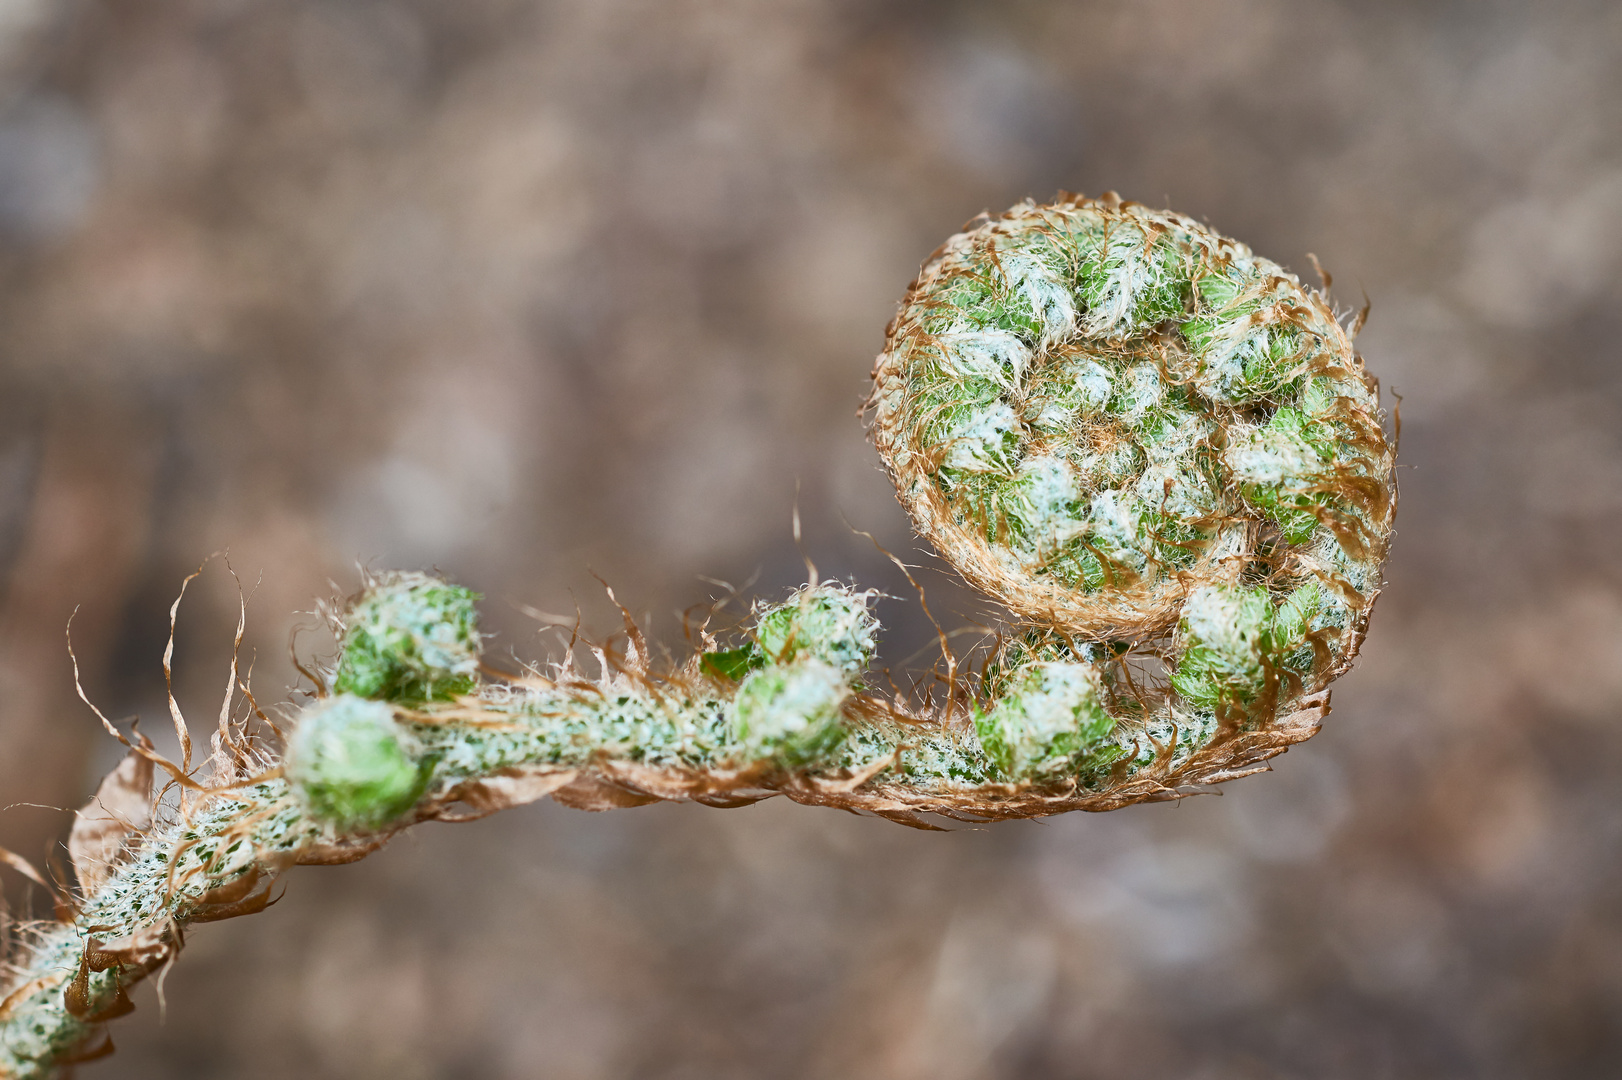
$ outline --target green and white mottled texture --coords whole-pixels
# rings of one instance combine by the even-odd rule
[[[98,1033],[99,1015],[118,1000],[120,983],[127,985],[145,974],[137,962],[89,974],[82,1017],[68,1009],[65,997],[90,942],[105,946],[134,942],[136,950],[151,946],[160,962],[173,947],[175,930],[206,909],[205,894],[260,874],[260,868],[289,859],[321,838],[321,828],[305,814],[285,782],[271,779],[195,808],[190,821],[174,821],[157,829],[135,849],[131,858],[82,905],[74,922],[35,926],[25,939],[26,957],[22,972],[7,983],[9,1008],[0,1019],[0,1077],[46,1078]]]
[[[0,1078],[46,1078],[92,1046],[101,1022],[128,1008],[121,989],[174,957],[185,924],[259,910],[275,878],[294,862],[355,859],[419,819],[463,819],[545,796],[593,810],[665,798],[737,805],[774,793],[920,824],[923,812],[981,820],[1123,806],[1241,775],[1313,732],[1326,704],[1313,696],[1351,663],[1378,589],[1396,501],[1378,401],[1327,302],[1276,266],[1189,219],[1116,201],[1071,199],[1047,207],[1025,204],[948,241],[913,286],[875,371],[874,434],[915,524],[968,579],[1008,605],[1018,617],[978,675],[952,668],[942,698],[922,709],[864,685],[877,648],[876,592],[814,582],[777,604],[758,605],[735,642],[715,642],[676,670],[654,670],[638,631],[624,657],[599,649],[600,675],[586,679],[569,664],[511,679],[483,679],[473,593],[424,574],[381,574],[343,613],[333,685],[301,712],[279,763],[237,733],[146,835],[132,835],[105,880],[92,873],[72,921],[31,926],[0,994]]]
[[[1088,663],[1034,662],[1017,669],[990,707],[977,713],[974,725],[983,748],[1004,777],[1017,780],[1067,770],[1073,773],[1113,761],[1120,753],[1104,743],[1116,724],[1105,708],[1101,668]]]
[[[807,658],[784,664],[773,664],[748,676],[739,687],[733,703],[734,733],[743,750],[744,760],[769,757],[794,765],[815,764],[844,739],[840,707],[853,691],[842,671],[817,659]]]
[[[876,649],[879,624],[870,609],[877,593],[814,585],[800,589],[784,603],[757,607],[754,636],[767,658],[780,663],[803,657],[812,657],[848,675],[860,672],[872,661]]]
[[[421,744],[395,720],[390,705],[346,694],[341,694],[304,710],[288,744],[284,771],[313,817],[344,833],[371,831],[385,825],[411,808],[423,793],[431,773],[431,761],[424,759]]]
[[[142,977],[142,965],[128,962],[89,974],[82,1017],[68,1007],[64,995],[89,944],[142,939],[162,957],[173,947],[175,928],[219,909],[208,897],[253,875],[268,878],[302,856],[376,843],[432,806],[455,798],[457,786],[517,768],[584,767],[606,758],[677,770],[728,770],[765,776],[790,769],[824,767],[842,754],[848,733],[841,710],[876,647],[878,625],[869,608],[876,595],[830,584],[803,587],[785,603],[758,607],[747,654],[755,658],[740,684],[694,677],[678,694],[646,678],[610,673],[595,682],[477,683],[478,642],[472,593],[421,574],[385,575],[349,607],[336,681],[338,685],[377,687],[380,701],[342,692],[304,707],[289,738],[281,777],[194,799],[185,818],[156,829],[84,904],[74,922],[40,927],[26,944],[26,960],[0,1000],[20,992],[0,1019],[0,1077],[46,1077],[96,1034],[96,1015],[120,997],[118,986]],[[453,686],[466,692],[458,702],[435,705]],[[873,753],[895,753],[894,740]]]
[[[925,267],[903,303],[874,371],[873,432],[916,527],[967,580],[1004,603],[1025,622],[988,673],[978,717],[981,736],[1006,774],[1018,780],[1041,776],[1073,752],[1032,756],[1020,747],[1041,747],[1045,698],[1010,672],[1020,664],[1088,664],[1109,722],[1096,737],[1116,761],[1105,783],[1117,783],[1139,768],[1184,763],[1227,730],[1262,730],[1342,673],[1355,655],[1379,582],[1394,513],[1393,453],[1384,436],[1378,397],[1327,299],[1275,264],[1186,217],[1118,200],[1069,197],[1051,206],[1021,205],[948,240]]]
[[[1329,535],[1369,568],[1381,565],[1390,524],[1390,452],[1381,433],[1379,405],[1328,303],[1274,263],[1180,215],[1120,202],[1078,199],[1040,208],[1028,203],[949,240],[913,285],[875,370],[874,435],[918,528],[964,576],[1027,618],[1082,635],[1137,640],[1170,629],[1193,585],[1232,576],[1245,561],[1271,558],[1278,541],[1297,547]]]
[[[425,574],[393,572],[382,576],[350,607],[344,618],[343,649],[333,689],[371,699],[413,702],[447,700],[476,686],[480,647],[475,608],[478,594]]]

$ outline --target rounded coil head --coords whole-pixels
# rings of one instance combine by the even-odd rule
[[[1184,607],[1206,585],[1258,590],[1270,641],[1289,641],[1275,659],[1295,664],[1303,692],[1338,675],[1355,652],[1386,554],[1395,506],[1394,453],[1383,432],[1377,391],[1325,297],[1275,264],[1183,215],[1109,198],[1020,205],[951,238],[925,265],[892,324],[874,370],[872,432],[915,527],[965,578],[1033,625],[1053,629],[1071,641],[1174,642],[1165,654],[1170,667],[1203,629],[1189,626]],[[1184,672],[1183,685],[1200,694],[1195,673]]]
[[[414,739],[396,722],[389,704],[341,693],[305,708],[290,740],[285,768],[287,777],[313,817],[342,831],[364,831],[382,828],[409,810],[422,794],[431,774]]]
[[[411,572],[389,572],[369,581],[366,589],[351,602],[342,619],[342,650],[334,680],[335,691],[372,699],[410,703],[449,699],[472,690],[476,686],[482,639],[477,629],[476,593],[427,574]]]
[[[797,590],[785,603],[757,606],[755,613],[755,636],[767,658],[774,662],[788,662],[802,655],[813,657],[847,674],[855,674],[870,664],[877,646],[879,623],[870,608],[878,594],[873,590],[861,591],[834,583],[816,583]]]

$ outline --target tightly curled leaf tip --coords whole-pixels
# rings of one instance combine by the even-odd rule
[[[304,710],[288,744],[284,773],[313,817],[340,832],[361,832],[385,826],[410,809],[423,793],[429,777],[429,762],[424,760],[417,740],[395,720],[390,705],[341,692]]]
[[[964,577],[1004,603],[1024,622],[992,665],[987,685],[1014,694],[1023,684],[1006,674],[1021,662],[1092,664],[1113,723],[1095,748],[1116,759],[1103,786],[1120,785],[1147,769],[1184,783],[1227,756],[1236,767],[1352,662],[1378,589],[1397,498],[1377,394],[1326,298],[1271,262],[1184,216],[1118,200],[1065,196],[1053,205],[1022,204],[949,240],[924,267],[888,332],[869,404],[873,435],[916,527]],[[1005,699],[977,721],[1008,763],[1006,720],[1019,712]]]
[[[777,603],[758,604],[733,640],[713,640],[682,667],[656,670],[635,623],[624,655],[599,647],[602,675],[586,679],[568,663],[511,680],[483,677],[475,593],[425,573],[375,576],[339,617],[340,652],[328,696],[302,710],[279,762],[248,754],[221,785],[192,782],[185,815],[158,809],[135,830],[84,814],[75,853],[81,890],[64,922],[36,927],[0,991],[0,1077],[45,1077],[96,1046],[101,1023],[128,1008],[127,986],[175,957],[186,924],[259,911],[289,864],[357,859],[418,820],[465,820],[544,797],[592,811],[672,799],[735,807],[774,794],[932,828],[928,814],[983,822],[1175,798],[1251,771],[1316,731],[1328,708],[1326,688],[1355,658],[1377,593],[1397,499],[1378,396],[1325,296],[1244,246],[1180,215],[1119,200],[1065,195],[1049,206],[1024,203],[947,240],[911,285],[874,368],[870,430],[915,526],[964,577],[1013,612],[988,662],[931,709],[865,685],[880,637],[873,591],[816,581]],[[128,809],[150,791],[152,762],[137,754],[117,795]],[[225,742],[247,746],[226,712]]]
[[[800,655],[813,656],[850,675],[860,671],[872,661],[877,645],[879,622],[870,610],[878,594],[873,590],[861,591],[835,583],[817,583],[798,589],[785,603],[755,606],[754,637],[766,655],[780,662]]]
[[[372,699],[419,702],[449,699],[473,689],[477,680],[481,642],[476,626],[477,593],[424,573],[390,572],[378,576],[349,606],[342,620],[342,650],[332,689]]]

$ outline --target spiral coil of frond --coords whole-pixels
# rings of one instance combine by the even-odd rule
[[[1098,689],[1114,722],[1096,721],[1088,786],[1108,787],[1156,765],[1171,783],[1183,763],[1216,743],[1251,744],[1344,672],[1357,652],[1379,584],[1395,511],[1394,453],[1384,434],[1378,394],[1325,295],[1243,246],[1187,218],[1110,197],[1021,205],[950,239],[926,264],[891,327],[874,372],[873,433],[916,528],[964,578],[1010,608],[1024,624],[995,664],[988,696],[998,700],[1020,664],[1072,665]],[[982,737],[1006,738],[995,704],[981,720]]]
[[[776,794],[934,828],[927,815],[989,821],[1179,797],[1248,772],[1316,731],[1327,706],[1326,686],[1354,660],[1379,586],[1397,498],[1377,391],[1323,293],[1186,217],[1117,200],[1068,197],[1045,207],[1026,203],[951,238],[925,265],[890,329],[873,375],[872,432],[916,528],[963,575],[1015,615],[992,659],[930,708],[879,693],[863,682],[879,641],[873,592],[815,580],[780,603],[759,605],[737,639],[701,635],[701,650],[677,668],[660,668],[627,614],[624,650],[596,647],[597,675],[578,672],[573,657],[508,678],[486,678],[472,592],[419,573],[376,577],[335,621],[342,651],[278,753],[247,687],[238,721],[229,694],[205,768],[193,769],[185,725],[173,707],[184,758],[172,763],[137,737],[124,761],[76,818],[70,845],[78,889],[57,895],[58,921],[27,926],[0,982],[0,1077],[36,1078],[111,1049],[102,1025],[133,1008],[125,989],[176,957],[187,925],[261,911],[287,867],[358,859],[419,820],[466,820],[544,797],[593,811],[669,799],[738,807]]]

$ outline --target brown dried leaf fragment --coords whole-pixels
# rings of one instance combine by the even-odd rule
[[[28,879],[54,893],[51,885],[34,865],[24,858],[4,848],[0,848],[0,863],[6,864]]]
[[[493,774],[458,784],[440,804],[431,809],[429,816],[442,821],[469,821],[484,817],[499,811],[537,801],[572,783],[577,778],[577,769],[552,766],[509,767]]]
[[[552,797],[555,802],[571,808],[588,811],[602,811],[646,805],[660,800],[658,796],[635,791],[605,778],[586,773],[582,773],[569,783],[553,792]]]
[[[67,845],[82,896],[90,896],[103,885],[129,847],[130,839],[143,833],[151,824],[151,793],[154,776],[154,763],[142,752],[151,750],[151,743],[137,731],[142,749],[131,750],[114,770],[103,779],[95,796],[76,813]]]
[[[135,1007],[126,992],[118,971],[120,961],[117,955],[101,950],[94,939],[90,939],[83,950],[77,973],[64,992],[64,1007],[69,1014],[82,1021],[96,1023],[118,1018],[134,1011]],[[99,1004],[91,1000],[90,973],[110,970],[115,970],[114,992],[110,999]]]

